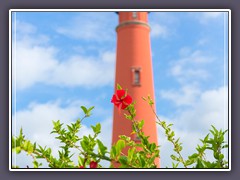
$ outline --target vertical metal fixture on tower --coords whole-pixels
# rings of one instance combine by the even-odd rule
[[[144,96],[150,95],[154,101],[155,97],[154,96],[154,85],[153,78],[152,61],[150,41],[150,28],[148,24],[148,12],[118,12],[119,20],[119,25],[116,27],[117,37],[116,70],[115,79],[115,91],[117,84],[120,84],[124,89],[128,89],[128,92],[136,102],[135,106],[137,113],[136,119],[140,120],[144,119],[145,123],[143,129],[144,135],[150,136],[149,141],[154,142],[158,145],[157,131],[156,122],[156,118],[148,104],[142,100],[143,95]],[[130,136],[133,140],[138,141],[138,139],[135,135],[131,135],[132,129],[132,123],[124,118],[123,113],[119,113],[117,107],[114,107],[113,125],[112,142],[113,144],[119,139],[119,135],[125,135]],[[160,166],[159,159],[156,159],[155,162],[159,168]]]

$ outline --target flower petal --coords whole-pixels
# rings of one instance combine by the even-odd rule
[[[132,97],[128,95],[123,99],[124,104],[128,104],[128,105],[132,103]]]
[[[117,98],[115,94],[114,94],[111,100],[111,103],[115,103],[117,100]]]
[[[97,168],[98,164],[97,162],[93,161],[91,161],[90,164],[90,168]]]
[[[124,98],[126,93],[125,90],[117,90],[116,94],[118,99],[120,99]]]
[[[129,104],[122,103],[121,109],[125,109]]]
[[[118,107],[119,111],[121,109],[124,109],[132,103],[132,97],[126,94],[128,93],[124,90],[118,90],[117,89],[116,94],[113,95],[111,101],[113,104],[114,102],[114,105]]]

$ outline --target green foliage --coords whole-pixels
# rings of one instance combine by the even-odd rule
[[[84,113],[84,117],[71,124],[65,125],[58,120],[53,122],[53,129],[51,134],[54,134],[56,139],[60,141],[61,145],[58,151],[58,157],[53,157],[51,148],[43,147],[31,142],[25,138],[21,128],[19,136],[16,137],[12,136],[12,151],[18,154],[24,151],[33,158],[33,168],[39,168],[42,164],[38,162],[38,159],[45,159],[50,168],[72,168],[87,167],[91,161],[100,162],[104,160],[110,161],[111,163],[117,162],[119,168],[155,168],[154,160],[159,157],[159,147],[154,143],[150,143],[142,131],[142,127],[144,126],[144,120],[139,121],[135,120],[136,112],[133,102],[127,109],[128,114],[125,114],[133,124],[133,132],[139,139],[141,143],[137,143],[129,137],[125,136],[120,136],[118,141],[111,147],[110,152],[98,137],[101,132],[101,124],[98,122],[95,126],[91,126],[94,135],[84,135],[83,137],[79,138],[78,134],[82,126],[81,124],[83,119],[90,116],[93,107],[88,108],[80,106]],[[78,149],[78,164],[74,164],[73,157],[74,154],[71,153],[71,149]],[[102,167],[99,163],[98,168]],[[110,167],[114,168],[113,163]],[[125,155],[124,152],[128,152]]]
[[[81,106],[81,108],[83,111],[85,115],[85,117],[89,117],[91,114],[91,112],[94,108],[94,106],[93,106],[88,109],[84,106]]]
[[[136,116],[135,101],[125,109],[126,111],[125,115],[126,119],[132,122],[132,133],[138,138],[137,142],[130,137],[121,134],[118,141],[110,147],[110,151],[97,136],[101,133],[101,124],[97,123],[95,126],[91,126],[93,133],[92,135],[84,135],[81,139],[78,135],[81,129],[83,118],[84,119],[90,116],[94,107],[87,108],[83,106],[80,106],[84,114],[82,119],[78,119],[71,124],[65,125],[58,120],[53,122],[53,129],[51,133],[55,135],[55,139],[59,140],[61,144],[58,150],[58,157],[54,157],[52,154],[52,149],[47,147],[43,147],[35,142],[33,143],[25,138],[25,137],[21,128],[18,136],[12,136],[12,152],[18,154],[24,152],[33,158],[32,167],[37,169],[43,165],[37,160],[44,159],[48,164],[49,168],[88,168],[91,162],[97,163],[97,167],[101,168],[100,162],[104,160],[111,162],[110,168],[116,168],[115,165],[118,164],[117,168],[156,168],[155,160],[160,157],[160,147],[155,144],[148,141],[149,137],[145,135],[142,129],[144,125],[144,120],[136,120]],[[171,129],[173,124],[168,124],[164,121],[161,121],[154,109],[154,103],[150,96],[142,99],[147,102],[152,109],[158,121],[156,123],[162,127],[167,139],[173,146],[174,154],[169,157],[173,160],[172,165],[173,168],[177,168],[181,164],[186,168],[228,168],[228,161],[225,160],[222,151],[224,148],[228,148],[228,144],[224,140],[224,136],[227,131],[217,130],[213,125],[208,135],[203,139],[201,139],[202,145],[198,145],[196,149],[197,152],[189,156],[187,160],[184,160],[181,154],[183,149],[180,138],[176,138],[175,132]],[[215,160],[211,162],[205,158],[206,151],[212,151],[212,154]],[[72,152],[73,149],[77,150],[77,163],[76,165],[74,159],[76,156]],[[117,85],[117,89],[122,89],[120,85]],[[11,168],[19,168],[18,166],[14,166]]]
[[[181,163],[185,168],[189,168],[189,166],[191,166],[190,168],[228,168],[228,161],[224,159],[224,154],[221,153],[224,148],[228,148],[228,144],[224,140],[224,135],[226,134],[227,130],[224,131],[220,130],[218,131],[212,124],[212,129],[208,131],[210,131],[212,137],[210,139],[209,134],[202,140],[201,138],[202,146],[198,145],[196,149],[198,153],[195,153],[189,156],[187,160],[184,160],[181,154],[182,149],[183,151],[182,143],[179,142],[180,138],[175,139],[175,133],[171,128],[172,124],[168,124],[164,121],[160,120],[160,119],[157,115],[152,105],[155,104],[149,95],[147,98],[143,97],[142,99],[147,102],[150,106],[158,121],[156,123],[162,127],[164,129],[166,137],[167,137],[168,141],[172,143],[174,152],[176,152],[176,155],[173,154],[170,156],[173,161],[176,161],[176,163],[172,162],[172,167],[177,168]],[[216,160],[212,162],[206,160],[205,154],[206,156],[206,150],[212,151],[213,156]]]
[[[210,129],[210,134],[209,134],[203,139],[201,139],[202,145],[198,145],[196,149],[198,151],[197,152],[189,156],[187,161],[188,165],[195,165],[191,168],[228,168],[228,163],[225,159],[224,161],[224,154],[223,156],[222,151],[224,148],[228,148],[228,146],[227,142],[224,141],[224,135],[226,134],[227,130],[224,131],[220,130],[218,131],[212,124],[212,129]],[[211,162],[205,159],[206,152],[207,150],[212,152],[213,158],[214,156],[215,161]]]

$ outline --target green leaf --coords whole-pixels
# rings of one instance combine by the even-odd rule
[[[186,160],[185,163],[186,161],[186,166],[188,166],[196,162],[196,160],[192,159],[190,160]]]
[[[91,112],[94,108],[94,106],[93,106],[88,109],[87,110],[86,116],[89,117],[91,114]]]
[[[139,129],[141,130],[144,124],[144,120],[141,120],[138,125]]]
[[[154,164],[154,162],[156,158],[155,156],[153,157],[151,157],[148,161],[149,164]]]
[[[93,131],[94,131],[95,134],[99,134],[101,131],[101,124],[99,123],[97,124],[95,125],[97,126],[91,126]]]
[[[71,132],[73,132],[73,128],[69,125],[67,125],[68,130]]]
[[[219,153],[218,152],[214,152],[214,157],[215,159],[219,159]]]
[[[117,86],[117,90],[122,90],[122,88],[118,83]]]
[[[116,155],[118,156],[122,150],[125,146],[125,141],[120,139],[120,140],[117,141],[116,146]]]
[[[173,168],[177,168],[179,164],[179,162],[175,164],[176,163],[172,162],[172,166]]]
[[[87,109],[85,106],[81,106],[81,108],[83,111],[86,116],[88,110]]]
[[[156,147],[156,144],[154,143],[152,143],[150,149],[152,153],[154,151]]]
[[[17,147],[12,149],[13,152],[16,152],[16,154],[20,154],[21,152],[21,147],[19,146]]]
[[[33,162],[34,168],[40,168],[38,167],[42,165],[42,164],[37,162],[35,159]]]
[[[163,121],[159,124],[165,129],[166,129],[166,123],[167,122]]]
[[[110,153],[110,157],[114,159],[116,158],[117,154],[116,147],[114,146],[112,146]]]
[[[99,122],[96,126],[96,132],[94,133],[100,133],[101,131],[101,124]]]
[[[173,130],[169,136],[172,138],[175,134]]]
[[[127,136],[123,135],[120,135],[119,138],[128,142],[132,139],[131,138]]]
[[[174,155],[169,156],[174,160],[177,161],[179,161],[179,158]]]
[[[223,133],[223,135],[227,132],[229,131],[227,130],[226,129]]]
[[[228,148],[228,144],[227,144],[223,146],[221,147],[223,148]]]
[[[132,116],[124,113],[125,118],[131,120],[132,120]]]
[[[179,144],[178,143],[180,139],[179,137],[175,142],[175,144]]]
[[[197,161],[196,168],[204,168],[204,166],[202,162],[202,160],[198,159]]]
[[[207,135],[204,139],[203,141],[206,142],[208,141],[209,135],[208,133]]]
[[[121,156],[119,157],[119,161],[122,165],[126,165],[127,163],[127,157],[125,156]]]
[[[27,150],[28,154],[29,154],[33,153],[34,149],[33,145],[31,144],[30,143]]]
[[[83,158],[80,156],[78,156],[78,164],[79,166],[83,166],[84,162],[84,158]]]
[[[187,157],[190,159],[194,159],[198,157],[199,155],[196,153],[195,153],[190,156]]]
[[[134,146],[133,148],[129,148],[128,151],[128,162],[131,162],[133,158],[136,148]]]
[[[84,140],[80,142],[81,146],[84,151],[87,151],[88,150],[88,146],[86,142],[86,140],[85,142]]]
[[[50,155],[52,151],[51,148],[48,148],[46,151],[48,155]]]
[[[145,161],[143,157],[138,153],[137,156],[138,159],[141,167],[142,169],[145,165]]]
[[[98,149],[99,154],[101,155],[105,155],[107,149],[100,140],[97,139]]]
[[[224,159],[224,155],[222,154],[219,155],[219,160],[220,160]]]
[[[26,140],[23,145],[23,149],[28,152],[31,145],[30,141],[28,141]]]
[[[211,125],[214,131],[213,135],[214,134],[218,134],[218,130],[212,125]]]
[[[151,107],[154,103],[149,94],[148,97],[148,102]]]

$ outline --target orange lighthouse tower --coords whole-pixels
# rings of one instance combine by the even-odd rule
[[[157,144],[157,137],[156,118],[148,104],[149,103],[144,102],[142,98],[144,96],[150,95],[154,101],[154,87],[153,78],[152,63],[150,41],[150,28],[148,24],[148,12],[118,12],[119,19],[119,23],[116,28],[117,36],[116,70],[115,79],[115,89],[119,83],[124,89],[128,89],[128,93],[136,103],[135,106],[137,113],[136,119],[140,120],[144,119],[145,123],[144,124],[143,131],[145,135],[150,136],[149,141]],[[119,113],[118,108],[114,106],[113,128],[112,141],[113,145],[119,138],[119,135],[125,135],[130,136],[133,140],[138,141],[137,137],[135,135],[131,135],[132,129],[132,125],[131,121],[126,120],[123,113]],[[158,158],[155,162],[159,168],[159,159]]]

